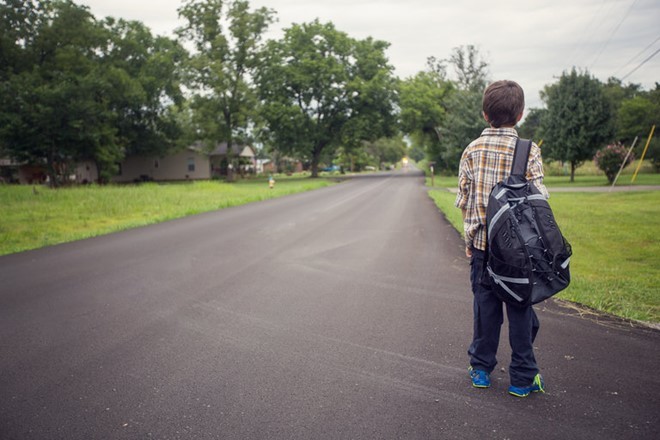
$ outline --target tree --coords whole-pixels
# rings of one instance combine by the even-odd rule
[[[111,93],[108,97],[108,103],[115,115],[118,134],[126,155],[162,154],[176,146],[176,141],[181,137],[181,131],[175,112],[183,103],[181,88],[181,66],[187,55],[182,46],[170,38],[152,35],[151,31],[141,22],[120,20],[107,18],[103,24],[108,34],[108,44],[101,62],[106,71],[106,77],[112,85]]]
[[[449,59],[450,64],[452,64],[457,77],[457,85],[460,90],[482,94],[488,82],[488,64],[482,57],[477,48],[473,45],[460,46],[453,49]]]
[[[542,98],[547,106],[547,113],[542,126],[545,141],[544,150],[548,157],[570,163],[571,167],[570,181],[574,182],[575,170],[581,163],[592,158],[597,150],[611,141],[614,135],[614,122],[611,102],[604,93],[602,83],[587,72],[579,73],[574,69],[569,73],[564,72],[558,82],[545,88],[542,94]]]
[[[2,80],[3,107],[0,113],[0,138],[5,150],[15,159],[35,164],[44,164],[52,186],[56,186],[62,182],[76,159],[87,156],[90,149],[96,151],[99,158],[114,162],[120,155],[115,131],[111,124],[112,116],[104,104],[103,94],[107,88],[102,79],[103,70],[96,61],[105,41],[103,32],[87,9],[76,5],[70,1],[13,3],[2,7],[2,17],[13,16],[13,21],[20,24],[19,32],[9,36],[13,41],[3,43],[3,55],[12,61],[11,67],[5,68]]]
[[[427,70],[418,73],[414,76],[401,82],[400,87],[400,112],[401,128],[404,133],[416,135],[425,145],[440,141],[439,132],[447,116],[448,102],[449,97],[455,90],[454,85],[447,80],[444,66],[433,58],[428,58],[427,63]]]
[[[373,159],[377,168],[382,168],[388,165],[392,165],[398,163],[407,154],[407,148],[401,136],[386,138],[381,138],[374,141],[365,142],[364,147],[366,151]]]
[[[618,113],[618,124],[617,139],[626,144],[630,144],[637,135],[641,140],[638,144],[637,150],[640,157],[648,135],[653,125],[656,125],[656,134],[652,140],[646,158],[650,159],[656,170],[660,169],[660,142],[657,133],[660,128],[660,84],[656,83],[655,89],[647,92],[642,92],[631,98],[624,100],[621,104]]]
[[[195,133],[214,148],[217,142],[227,142],[227,153],[229,157],[235,140],[244,140],[248,129],[256,116],[256,109],[258,102],[252,78],[259,63],[259,56],[263,37],[268,27],[274,20],[274,11],[263,7],[250,12],[248,1],[198,0],[187,0],[179,10],[179,15],[187,21],[186,25],[176,31],[180,37],[194,44],[196,51],[191,57],[188,66],[188,84],[194,93],[191,104]]]
[[[429,152],[440,168],[453,172],[457,171],[462,153],[467,145],[473,140],[478,137],[487,125],[482,116],[482,96],[488,82],[488,64],[481,56],[475,46],[470,45],[454,48],[448,62],[453,66],[457,76],[456,91],[450,95],[447,104],[448,115],[439,131],[439,142],[431,145]]]
[[[396,83],[384,52],[389,44],[369,38],[358,41],[339,31],[331,23],[322,24],[318,20],[305,24],[295,24],[286,30],[283,39],[269,42],[265,52],[265,60],[258,77],[263,105],[263,115],[268,127],[263,132],[266,141],[285,154],[291,154],[310,161],[312,177],[318,177],[318,166],[323,153],[333,152],[341,145],[350,148],[357,146],[361,140],[368,140],[391,134],[396,130],[394,111],[396,100]]]
[[[409,135],[416,143],[425,147],[427,157],[436,164],[435,171],[457,171],[462,152],[469,143],[478,136],[486,125],[481,115],[481,104],[482,94],[487,82],[488,74],[487,70],[488,64],[482,58],[474,45],[455,47],[447,60],[440,61],[432,57],[427,60],[427,69],[413,77],[404,81],[401,86],[401,112],[402,130]],[[447,79],[446,68],[447,63],[452,66],[457,79],[453,81]]]
[[[523,122],[519,127],[517,131],[521,138],[533,139],[537,144],[542,138],[542,134],[541,129],[543,117],[547,113],[547,109],[537,108],[530,109]]]
[[[4,105],[0,109],[0,141],[5,152],[17,160],[45,166],[51,185],[56,186],[65,181],[73,165],[82,160],[90,160],[96,163],[102,181],[114,175],[124,154],[167,149],[179,133],[169,113],[170,104],[180,99],[180,93],[175,74],[183,49],[165,37],[154,38],[141,23],[109,19],[99,23],[87,9],[70,1],[12,2],[0,6],[0,20],[13,26],[9,32],[3,25],[0,58],[8,62],[0,67],[0,96]]]
[[[0,6],[0,81],[6,81],[11,74],[16,74],[27,69],[36,61],[35,53],[26,49],[34,45],[36,35],[34,31],[42,26],[46,15],[45,11],[51,7],[49,1],[27,0],[5,0]]]
[[[611,76],[603,86],[603,92],[610,101],[615,112],[618,111],[623,101],[636,97],[641,93],[643,93],[640,85],[631,83],[624,85],[621,80]]]

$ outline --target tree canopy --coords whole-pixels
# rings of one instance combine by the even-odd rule
[[[373,139],[396,132],[394,113],[396,98],[396,83],[384,52],[388,45],[384,42],[371,39],[357,40],[338,30],[331,23],[323,24],[317,20],[310,23],[294,25],[286,30],[282,40],[269,42],[264,57],[264,63],[258,74],[264,118],[267,122],[267,129],[264,133],[266,141],[282,152],[299,156],[310,161],[312,177],[317,176],[319,163],[322,153],[335,150],[342,145],[348,146],[355,145],[361,140]]]
[[[3,24],[0,58],[4,61],[0,70],[2,107],[0,111],[0,142],[4,151],[17,160],[45,166],[51,185],[56,186],[66,180],[75,161],[90,160],[95,162],[103,179],[116,173],[116,165],[128,151],[136,151],[141,148],[164,148],[174,128],[168,121],[166,103],[178,100],[180,95],[175,77],[176,58],[170,55],[182,51],[174,42],[162,38],[154,39],[147,28],[137,22],[114,21],[98,22],[85,7],[79,6],[71,1],[35,1],[23,2],[13,0],[0,5],[0,20]]]
[[[488,64],[483,60],[476,47],[470,45],[454,48],[448,60],[440,61],[432,57],[428,59],[427,70],[403,82],[401,86],[401,112],[402,130],[413,138],[415,142],[424,146],[428,159],[436,164],[436,169],[453,172],[457,169],[463,149],[475,138],[479,136],[486,124],[481,116],[481,104],[482,94],[487,84],[488,74],[487,70]],[[451,65],[455,72],[457,79],[452,81],[447,78],[446,65]]]
[[[254,124],[258,102],[256,90],[252,80],[258,67],[263,37],[268,27],[274,20],[274,11],[263,7],[252,11],[247,1],[199,0],[187,0],[179,10],[179,15],[187,21],[186,25],[177,31],[181,38],[194,44],[195,50],[186,65],[188,79],[187,83],[192,92],[190,107],[193,113],[192,126],[196,140],[206,141],[208,147],[212,149],[216,143],[224,142],[228,144],[227,152],[231,153],[234,140],[245,141],[250,124]]]
[[[587,72],[582,72],[572,69],[570,73],[565,72],[557,83],[546,87],[542,96],[548,108],[542,122],[542,131],[545,142],[543,146],[544,156],[571,163],[571,182],[574,182],[575,170],[582,162],[593,158],[596,151],[611,141],[614,135],[614,115],[611,102],[603,91],[602,83]]]

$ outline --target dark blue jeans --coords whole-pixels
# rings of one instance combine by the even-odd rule
[[[471,367],[491,373],[497,364],[496,356],[498,348],[501,328],[503,321],[503,302],[497,298],[483,277],[485,252],[474,249],[471,261],[471,281],[474,298],[474,336],[468,351]],[[532,307],[519,308],[506,304],[507,315],[509,324],[509,340],[512,351],[511,363],[509,368],[511,385],[522,387],[529,386],[538,372],[533,349],[533,344],[539,328],[539,321]]]

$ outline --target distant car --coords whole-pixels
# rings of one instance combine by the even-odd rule
[[[336,165],[332,165],[321,169],[321,171],[327,172],[331,172],[340,171],[340,166]]]

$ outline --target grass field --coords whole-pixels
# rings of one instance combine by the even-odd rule
[[[602,186],[606,187],[610,185],[607,180],[604,174],[596,168],[595,164],[591,161],[586,162],[576,170],[574,182],[570,182],[570,176],[567,174],[569,169],[561,167],[558,162],[544,162],[544,167],[545,177],[544,181],[548,187],[558,186],[567,187]],[[660,173],[653,172],[653,167],[649,161],[644,161],[634,183],[632,181],[633,175],[639,164],[639,161],[634,161],[624,169],[616,183],[617,186],[638,185],[660,185]],[[427,176],[426,181],[428,186],[443,188],[455,188],[457,185],[457,175],[436,175],[432,180],[427,171]]]
[[[134,227],[157,223],[167,220],[319,188],[333,184],[331,179],[278,178],[274,189],[270,191],[266,179],[245,180],[230,184],[216,181],[172,184],[158,184],[91,186],[74,187],[55,190],[43,187],[37,187],[35,195],[32,186],[0,185],[0,255],[12,253],[104,234]]]
[[[571,264],[572,283],[567,290],[559,294],[559,297],[626,318],[660,323],[660,220],[660,191],[649,192],[599,193],[557,193],[552,195],[550,203],[563,233],[574,249]],[[430,195],[456,229],[462,231],[461,212],[453,206],[455,195],[445,191],[428,191]]]
[[[571,183],[569,176],[546,176],[543,181],[549,188],[556,187],[592,187],[597,186],[608,187],[607,178],[603,175],[576,175],[575,182]],[[632,174],[622,175],[617,182],[616,186],[626,186],[631,185],[635,186],[648,185],[660,185],[660,173],[648,173],[642,174],[638,174],[634,183],[631,183]],[[434,176],[434,178],[428,177],[426,179],[427,186],[432,186],[438,188],[457,188],[457,176]]]

